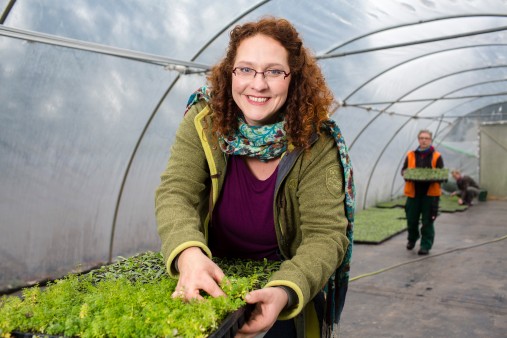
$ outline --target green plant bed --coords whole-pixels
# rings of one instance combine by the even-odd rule
[[[448,180],[449,174],[449,170],[446,168],[407,168],[404,173],[404,179],[410,181],[415,181],[436,182],[444,182]]]
[[[406,222],[404,209],[398,208],[370,208],[356,212],[355,216],[354,229],[354,243],[379,244],[401,232],[406,230]]]
[[[203,294],[204,299],[187,302],[171,296],[175,289],[177,281],[169,277],[165,271],[163,260],[159,253],[150,252],[129,258],[82,275],[70,275],[51,283],[45,288],[35,287],[27,288],[22,291],[22,297],[4,296],[0,299],[0,337],[9,337],[12,332],[29,333],[39,333],[48,335],[74,337],[207,337],[220,328],[223,321],[236,311],[247,308],[243,298],[249,291],[263,286],[273,271],[279,268],[279,262],[258,261],[222,260],[214,259],[227,275],[222,287],[227,296],[215,298]]]
[[[459,205],[458,202],[459,197],[457,196],[443,195],[440,196],[439,207],[439,211],[445,213],[450,213],[463,211],[467,210],[468,206],[464,205]]]
[[[404,208],[404,207],[406,203],[406,197],[401,197],[388,201],[380,202],[376,204],[376,207],[379,208],[391,208],[400,207]]]

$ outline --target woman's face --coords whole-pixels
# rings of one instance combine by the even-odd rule
[[[284,74],[276,77],[265,76],[259,72],[254,77],[255,72],[249,70],[246,68],[260,72],[264,72],[267,70],[284,71],[288,75],[290,72],[288,61],[288,53],[284,47],[277,41],[267,36],[259,34],[244,40],[239,45],[233,69],[238,67],[243,70],[249,71],[251,75],[245,77],[244,71],[240,75],[240,70],[236,70],[232,77],[232,94],[235,102],[243,113],[247,124],[254,126],[266,125],[276,122],[277,118],[277,113],[286,101],[291,77]]]

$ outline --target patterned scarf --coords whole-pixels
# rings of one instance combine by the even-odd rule
[[[219,144],[223,152],[230,155],[239,155],[258,158],[260,161],[266,162],[271,159],[281,156],[287,150],[287,141],[285,129],[285,121],[278,122],[274,124],[262,126],[249,126],[242,118],[238,118],[239,127],[234,133],[226,138],[219,136]]]
[[[264,162],[282,155],[287,150],[287,140],[284,126],[286,122],[282,121],[271,125],[261,126],[249,126],[242,118],[238,118],[239,128],[231,135],[227,137],[219,136],[219,144],[223,152],[230,155],[240,155],[257,158]],[[209,101],[211,93],[207,86],[202,86],[189,97],[185,113],[196,103],[202,100]]]

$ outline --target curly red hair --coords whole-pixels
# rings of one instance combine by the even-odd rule
[[[230,39],[226,55],[221,62],[214,66],[208,76],[208,81],[212,90],[210,105],[213,111],[213,130],[223,135],[230,135],[238,126],[237,116],[241,113],[232,96],[232,71],[238,47],[243,40],[260,34],[270,37],[282,44],[288,53],[288,60],[291,76],[287,99],[281,110],[285,115],[287,137],[290,142],[297,147],[309,148],[311,135],[315,132],[319,133],[321,123],[329,118],[329,113],[333,110],[335,103],[333,95],[327,85],[320,69],[311,53],[303,45],[302,41],[293,25],[288,20],[269,17],[255,22],[251,22],[236,26],[230,33]]]

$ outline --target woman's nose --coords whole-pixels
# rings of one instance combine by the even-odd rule
[[[263,90],[267,88],[269,86],[265,77],[264,74],[260,73],[257,73],[252,80],[251,84],[252,88],[256,89],[257,90]]]

